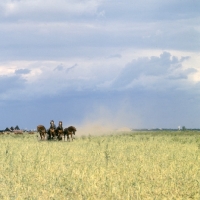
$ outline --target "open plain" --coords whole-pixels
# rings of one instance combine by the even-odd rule
[[[77,137],[73,142],[61,141],[38,141],[37,134],[9,135],[1,135],[0,138],[0,199],[11,199],[15,200],[28,199],[53,199],[57,200],[62,199],[114,199],[112,200],[122,199],[200,199],[200,132],[196,131],[177,131],[133,132],[114,132],[108,135],[96,136],[87,136]]]

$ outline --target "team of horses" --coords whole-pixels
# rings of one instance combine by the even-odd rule
[[[50,122],[50,128],[48,130],[42,125],[38,125],[37,128],[37,132],[39,132],[41,140],[46,140],[44,139],[51,140],[55,140],[53,139],[62,140],[62,139],[64,135],[64,142],[67,135],[67,141],[70,141],[70,137],[72,142],[73,140],[73,134],[74,136],[76,131],[77,131],[75,127],[74,126],[70,126],[67,128],[63,129],[62,122],[63,121],[60,121],[58,127],[56,128],[53,123]]]

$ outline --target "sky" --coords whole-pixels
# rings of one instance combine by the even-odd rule
[[[138,1],[134,0],[113,0],[107,1],[101,0],[6,0],[0,2],[0,125],[0,129],[17,125],[22,129],[36,129],[37,125],[42,124],[49,128],[49,123],[52,118],[57,126],[59,121],[63,121],[64,128],[73,125],[77,127],[95,125],[116,128],[126,127],[133,128],[177,128],[182,125],[188,128],[200,128],[200,0],[142,0]]]

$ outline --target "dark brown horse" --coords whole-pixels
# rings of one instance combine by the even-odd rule
[[[73,126],[69,126],[69,127],[64,129],[64,140],[65,142],[65,138],[67,134],[67,141],[70,141],[70,135],[71,137],[72,142],[73,140],[73,133],[75,135],[76,130],[77,131],[75,127]]]
[[[58,140],[62,140],[63,130],[62,121],[59,121],[59,122],[58,126],[56,130],[57,138]]]
[[[56,129],[54,128],[49,128],[48,135],[49,133],[49,138],[50,140],[54,138],[56,135]]]
[[[50,123],[50,128],[48,130],[48,140],[49,140],[53,139],[56,135],[56,127],[53,120],[51,120]]]
[[[40,134],[41,140],[45,139],[46,133],[46,128],[42,125],[38,125],[37,128],[37,132],[41,133]]]

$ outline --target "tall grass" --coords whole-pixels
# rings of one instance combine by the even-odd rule
[[[35,135],[26,135],[21,136],[5,135],[0,137],[0,199],[59,199],[145,199],[200,199],[200,136],[198,132],[176,133],[178,132],[150,132],[138,133],[131,132],[127,134],[115,134],[107,136],[90,137],[80,137],[73,142],[43,141],[41,142],[37,140]]]

